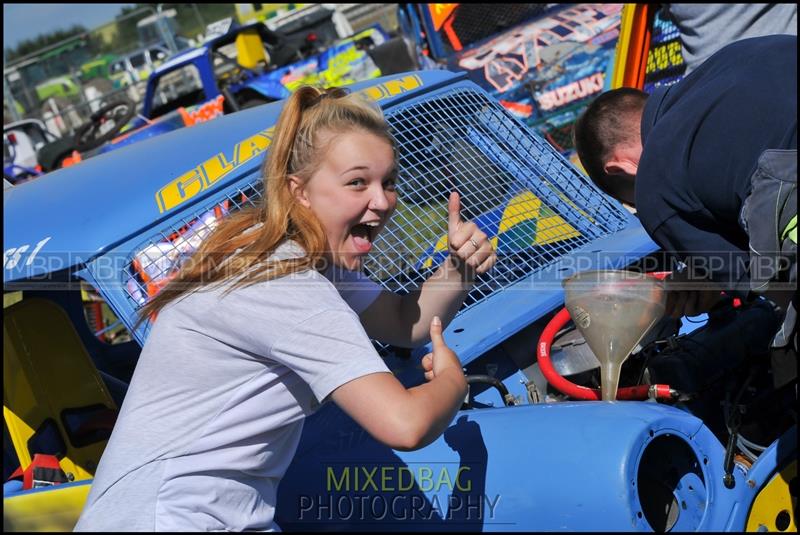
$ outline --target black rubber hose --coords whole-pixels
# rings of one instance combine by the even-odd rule
[[[507,397],[509,393],[508,389],[505,386],[499,379],[486,375],[468,375],[465,377],[467,384],[479,383],[483,383],[491,385],[499,391],[504,402],[504,404],[507,404]]]

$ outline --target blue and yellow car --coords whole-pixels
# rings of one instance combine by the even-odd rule
[[[543,378],[541,334],[564,303],[562,280],[581,270],[644,268],[658,252],[634,216],[599,191],[549,144],[465,75],[442,71],[416,71],[352,84],[381,105],[398,143],[399,205],[365,264],[365,273],[385,288],[400,293],[411,291],[444,257],[437,243],[446,232],[448,194],[458,189],[464,217],[477,220],[498,247],[495,269],[481,276],[444,335],[464,366],[471,393],[446,432],[432,444],[413,452],[395,451],[377,442],[333,404],[326,404],[307,419],[296,455],[279,488],[275,521],[285,530],[654,531],[795,530],[796,424],[775,418],[775,412],[795,410],[763,380],[770,360],[758,357],[776,317],[767,303],[731,308],[691,334],[647,342],[625,363],[620,384],[655,391],[655,383],[669,382],[668,395],[629,401],[582,401],[568,397]],[[262,198],[260,164],[269,150],[282,102],[274,102],[138,143],[4,191],[4,531],[70,530],[76,522],[151,324],[134,327],[137,312],[224,216]],[[586,358],[584,341],[568,328],[544,345],[555,370],[578,386],[597,387],[599,365]],[[96,324],[88,324],[80,293],[87,288],[101,295],[130,336],[101,342]],[[377,345],[391,370],[407,387],[424,382],[419,360],[430,347],[407,350]],[[732,410],[740,421],[726,427]]]

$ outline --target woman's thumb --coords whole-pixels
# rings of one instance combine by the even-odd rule
[[[430,327],[430,333],[432,344],[434,348],[445,345],[442,334],[442,324],[440,319],[438,316],[434,316],[431,322]]]

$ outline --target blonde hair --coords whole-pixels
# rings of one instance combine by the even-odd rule
[[[313,212],[297,202],[290,188],[290,176],[297,177],[304,185],[320,166],[335,135],[322,137],[321,133],[340,134],[360,129],[386,140],[395,151],[395,142],[379,107],[359,94],[350,94],[340,87],[326,90],[303,85],[286,101],[277,122],[273,141],[263,164],[264,197],[260,205],[246,208],[225,218],[194,254],[189,258],[165,287],[140,309],[136,327],[145,319],[156,314],[171,301],[207,285],[238,279],[228,290],[274,279],[319,266],[327,247],[327,240],[323,227]],[[305,257],[265,262],[285,240],[294,240],[306,251]]]

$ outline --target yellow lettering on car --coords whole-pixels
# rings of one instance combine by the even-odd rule
[[[230,157],[224,153],[218,153],[196,167],[183,174],[160,189],[155,195],[160,214],[170,210],[194,197],[237,168],[264,153],[271,143],[275,127],[270,127],[236,144]]]
[[[216,154],[196,167],[184,173],[157,191],[155,197],[160,213],[170,210],[192,198],[240,166],[265,152],[270,145],[274,132],[273,126],[240,142],[235,145],[230,158],[223,152]],[[417,75],[406,75],[386,82],[365,88],[361,92],[374,101],[378,101],[405,93],[423,86],[422,78]],[[353,50],[345,53],[344,58],[350,54],[357,55],[359,51]]]
[[[235,161],[229,161],[222,152],[203,163],[201,166],[205,174],[207,181],[207,185],[212,184],[232,170],[235,164]]]
[[[194,168],[188,172],[183,174],[163,188],[157,193],[156,198],[162,213],[185,201],[199,193],[203,188],[203,178],[198,168]]]
[[[272,132],[268,137],[259,133],[243,141],[236,146],[238,153],[235,157],[239,162],[247,161],[263,153],[267,149],[271,142]]]
[[[390,81],[363,89],[362,92],[369,98],[375,101],[379,101],[386,98],[389,98],[420,87],[424,84],[418,75],[407,75]]]

